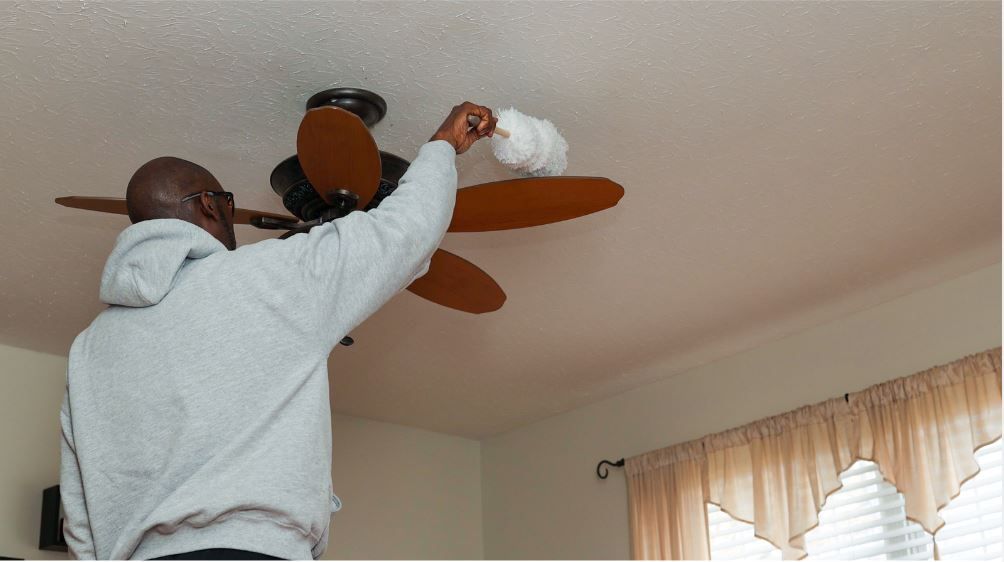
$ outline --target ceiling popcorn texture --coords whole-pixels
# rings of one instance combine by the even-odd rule
[[[467,100],[497,108],[509,107],[554,122],[569,144],[567,175],[605,175],[624,186],[627,194],[616,208],[574,221],[517,231],[447,235],[442,246],[485,268],[509,295],[500,312],[469,316],[402,293],[352,333],[356,345],[335,350],[329,360],[334,411],[470,437],[493,435],[606,397],[1001,261],[1000,4],[987,2],[935,3],[344,2],[4,3],[0,5],[0,159],[4,242],[0,249],[0,343],[65,355],[73,339],[101,309],[97,288],[104,261],[128,218],[58,207],[52,199],[66,195],[123,196],[130,174],[148,159],[167,154],[192,160],[210,169],[243,207],[282,212],[267,180],[274,165],[292,154],[305,100],[316,91],[338,86],[368,88],[387,99],[389,115],[371,131],[381,149],[412,159],[455,103]],[[513,177],[493,157],[486,141],[457,159],[461,186]],[[238,226],[238,243],[251,243],[276,234]]]

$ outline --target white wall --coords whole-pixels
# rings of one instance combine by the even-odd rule
[[[624,559],[629,557],[626,488],[622,471],[615,468],[610,479],[599,481],[594,472],[597,461],[631,456],[715,432],[954,360],[1001,344],[1001,266],[996,265],[843,318],[699,367],[679,375],[481,442],[485,554],[490,559]]]
[[[395,425],[336,415],[332,419],[334,448],[332,472],[333,486],[345,506],[333,518],[327,559],[477,559],[483,557],[481,526],[480,444],[476,441]],[[62,553],[37,550],[42,490],[58,483],[60,449],[58,415],[65,382],[66,358],[0,345],[0,556],[34,559],[66,558]]]

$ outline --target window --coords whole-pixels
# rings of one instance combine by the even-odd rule
[[[829,496],[819,515],[820,524],[806,535],[807,559],[864,559],[933,560],[934,545],[931,536],[916,523],[906,519],[903,496],[883,478],[874,462],[859,460],[840,476],[844,487]],[[1002,556],[1002,529],[1004,525],[1002,509],[1002,447],[999,440],[978,450],[976,456],[981,472],[963,485],[959,496],[940,512],[946,523],[937,533],[939,555],[942,560],[1000,560]],[[711,560],[738,559],[781,559],[781,552],[766,541],[754,536],[752,525],[735,520],[716,506],[708,504]]]
[[[939,513],[946,523],[936,534],[940,560],[1000,560],[1002,556],[1002,529],[1004,522],[1002,515],[1002,452],[1001,439],[978,450],[976,457],[981,469],[980,473],[962,485],[960,494],[943,509]]]
[[[819,525],[805,535],[808,559],[854,559],[929,560],[933,558],[933,545],[931,537],[920,525],[906,519],[903,497],[894,486],[884,479],[875,463],[859,460],[841,475],[843,487],[829,496],[819,514]]]

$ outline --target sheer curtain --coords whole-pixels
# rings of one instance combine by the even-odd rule
[[[805,555],[804,534],[818,523],[817,515],[828,495],[840,487],[840,474],[857,459],[858,426],[856,418],[847,402],[839,398],[755,422],[744,427],[709,436],[704,439],[707,469],[707,500],[736,518],[753,524],[756,535],[780,548],[785,559],[797,559]]]
[[[705,502],[712,502],[736,519],[754,524],[755,534],[780,548],[785,560],[805,557],[805,534],[818,524],[818,514],[828,495],[841,487],[840,474],[859,458],[876,462],[885,478],[904,495],[906,515],[932,534],[944,524],[937,512],[959,493],[960,484],[978,473],[974,450],[1001,437],[1001,351],[1000,347],[906,377],[889,381],[850,395],[809,406],[694,441],[627,459],[625,473],[628,483],[632,554],[635,559],[708,559],[709,547]]]
[[[710,549],[707,528],[707,515],[704,504],[703,476],[704,472],[702,443],[695,441],[659,450],[642,456],[626,459],[624,472],[627,476],[632,555],[636,559],[710,559]]]

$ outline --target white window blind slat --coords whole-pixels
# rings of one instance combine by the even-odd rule
[[[882,559],[899,559],[903,557],[908,556],[913,553],[907,552],[903,552],[901,556],[888,556],[893,554],[914,549],[918,549],[921,551],[916,553],[917,556],[922,556],[926,559],[930,559],[932,555],[932,541],[931,536],[921,530],[919,533],[914,533],[912,538],[898,542],[890,542],[865,549],[855,549],[853,559],[867,559],[882,555]]]
[[[816,549],[810,549],[808,559],[817,560],[829,558],[850,559],[854,560],[875,558],[886,559],[899,559],[916,554],[925,559],[930,559],[933,551],[933,545],[930,535],[918,528],[903,527],[901,532],[891,533],[884,539],[843,540],[836,545],[826,549],[820,549],[817,544]]]
[[[820,541],[842,536],[846,536],[873,528],[900,523],[906,518],[900,514],[892,514],[884,517],[874,518],[852,524],[841,525],[840,523],[826,525],[822,524],[813,531],[813,539]]]
[[[741,527],[740,521],[733,518],[728,514],[723,511],[719,511],[715,513],[709,513],[709,525],[717,525],[730,528],[733,527]]]
[[[734,537],[749,534],[749,530],[743,527],[738,526],[736,527],[731,527],[724,531],[720,528],[716,530],[716,535],[721,541],[730,540]]]
[[[904,555],[896,559],[903,560],[931,560],[932,556],[929,552],[920,552],[910,555]]]
[[[849,520],[868,514],[885,511],[903,506],[905,502],[902,496],[890,485],[883,488],[882,492],[877,492],[860,501],[853,501],[853,498],[835,498],[831,506],[828,501],[826,505],[832,509],[824,515],[820,512],[820,522],[827,522],[835,520]],[[843,501],[837,502],[838,499]]]
[[[995,552],[999,554],[1001,552],[999,544],[995,550],[987,548],[986,541],[979,536],[975,536],[951,545],[942,545],[939,543],[938,549],[942,560],[956,559],[959,560],[992,560],[999,559],[999,556],[989,556]]]
[[[983,531],[994,529],[999,529],[1001,526],[1001,518],[988,518],[973,521],[968,524],[941,531],[940,530],[937,536],[940,544],[951,539],[970,535],[974,535]]]
[[[847,479],[844,485],[841,489],[841,491],[852,491],[860,488],[877,485],[882,479],[877,475],[873,473],[866,473],[858,478],[852,479]]]
[[[963,534],[963,530],[976,523],[981,521],[992,520],[998,523],[1002,523],[1001,519],[1004,518],[1004,514],[999,512],[995,513],[986,513],[984,510],[977,507],[967,514],[958,514],[950,520],[945,518],[945,528],[938,532],[938,540],[949,539]]]
[[[754,557],[759,558],[763,555],[769,554],[774,549],[769,544],[766,546],[757,545],[753,546],[745,545],[727,549],[723,549],[717,552],[718,557],[722,559],[737,558],[747,558]]]
[[[917,530],[908,526],[903,526],[893,530],[882,532],[877,532],[855,538],[854,543],[858,546],[863,546],[869,543],[880,541],[888,541],[894,539],[898,539],[916,534]],[[814,556],[825,555],[847,547],[839,546],[827,548],[822,547],[814,551]]]

